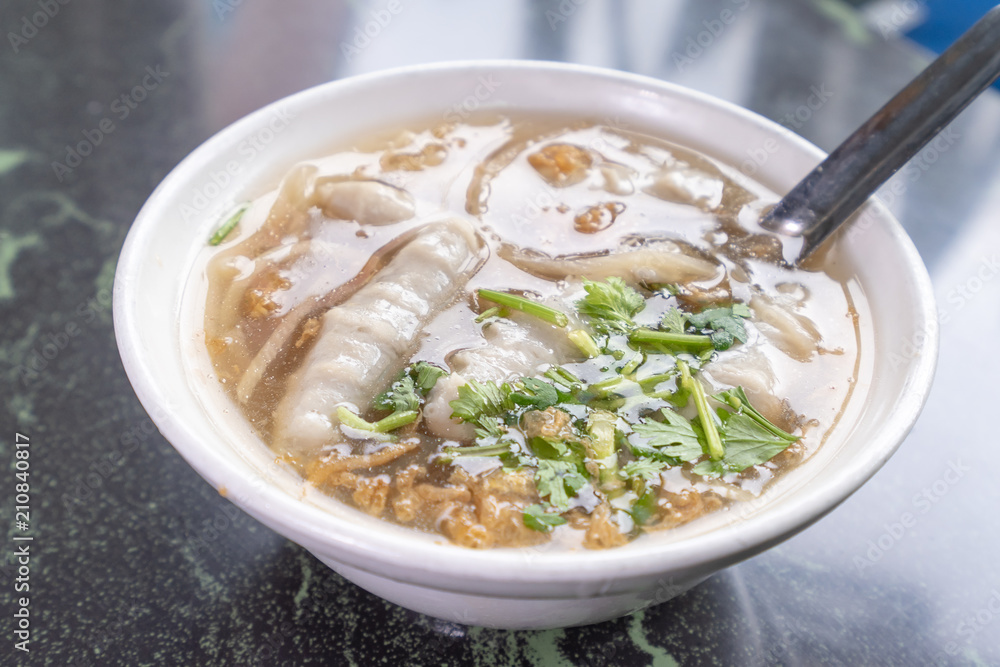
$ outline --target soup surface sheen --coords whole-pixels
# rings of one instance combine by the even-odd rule
[[[737,172],[701,154],[652,137],[588,121],[526,114],[490,117],[367,138],[352,148],[293,167],[277,189],[245,206],[202,256],[204,344],[223,389],[274,453],[316,488],[376,517],[443,535],[453,543],[476,548],[536,545],[616,547],[643,533],[674,528],[755,499],[827,440],[851,403],[861,401],[863,297],[856,283],[827,256],[800,270],[784,264],[782,241],[752,224],[775,195]]]

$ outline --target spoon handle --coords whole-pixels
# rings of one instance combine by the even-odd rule
[[[761,226],[771,231],[805,238],[797,262],[810,254],[890,177],[936,135],[1000,75],[1000,4],[991,10],[930,65],[858,129],[788,193],[761,221]]]

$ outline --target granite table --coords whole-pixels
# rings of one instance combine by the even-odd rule
[[[926,63],[928,56],[895,35],[916,2],[884,3],[881,16],[869,20],[835,0],[515,0],[410,0],[254,2],[239,0],[9,0],[0,7],[0,521],[0,662],[4,665],[853,665],[1000,664],[1000,496],[995,387],[1000,371],[1000,219],[1000,97],[993,91],[972,105],[937,148],[930,148],[880,192],[912,236],[933,277],[940,313],[942,347],[936,384],[922,418],[897,454],[862,490],[806,532],[701,584],[679,598],[629,617],[589,627],[537,632],[506,632],[447,623],[398,608],[348,583],[305,552],[244,515],[199,478],[155,429],[132,392],[119,360],[111,324],[111,287],[120,244],[143,201],[173,166],[211,134],[262,104],[319,82],[402,64],[454,59],[523,58],[563,60],[618,68],[671,80],[743,104],[830,150]],[[15,516],[21,459],[30,464],[30,522]],[[26,624],[30,632],[21,652],[15,631]]]

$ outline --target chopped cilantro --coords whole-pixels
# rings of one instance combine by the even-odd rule
[[[482,298],[506,307],[521,311],[539,318],[545,321],[560,327],[565,327],[568,323],[568,318],[564,313],[522,296],[486,289],[478,289],[478,295]]]
[[[717,350],[727,350],[737,341],[745,343],[747,339],[747,334],[742,318],[750,317],[751,311],[745,304],[735,303],[729,306],[711,308],[696,314],[689,315],[687,319],[690,326],[709,335],[713,346]]]
[[[417,361],[411,368],[409,372],[414,379],[417,388],[425,395],[431,391],[435,385],[438,379],[449,374],[445,370],[433,364],[423,361]]]
[[[504,310],[503,308],[495,306],[487,309],[477,316],[474,321],[477,323],[481,323],[484,321],[494,317],[502,317]]]
[[[704,452],[698,435],[690,421],[675,411],[666,408],[661,410],[664,422],[648,420],[633,426],[635,433],[642,437],[647,439],[648,446],[657,449],[660,455],[681,462],[695,461],[702,456]]]
[[[415,383],[411,376],[404,374],[392,384],[390,388],[376,397],[372,406],[380,410],[404,411],[418,409],[421,403],[421,398],[417,391]]]
[[[523,515],[523,521],[526,526],[534,530],[541,532],[549,532],[556,526],[566,524],[567,520],[558,514],[553,512],[547,512],[543,506],[539,504],[534,504],[525,508]]]
[[[692,469],[694,473],[712,477],[731,472],[740,472],[750,467],[766,462],[787,448],[791,443],[788,439],[776,435],[745,414],[723,412],[723,421],[720,429],[725,440],[725,455],[719,460],[710,460],[701,462]]]
[[[590,413],[587,424],[587,429],[592,439],[594,455],[597,459],[605,459],[615,455],[615,434],[617,417],[613,413],[603,410],[596,410]]]
[[[698,415],[698,420],[705,438],[707,453],[712,460],[718,460],[723,458],[725,450],[718,432],[714,414],[708,404],[704,389],[699,379],[694,379],[690,373],[688,365],[683,360],[677,359],[677,365],[681,372],[680,384],[689,392],[694,401]]]
[[[413,422],[418,418],[419,414],[416,410],[395,412],[387,417],[375,422],[370,422],[353,413],[345,405],[337,408],[337,416],[340,421],[347,426],[358,430],[376,433],[387,433],[400,427]]]
[[[591,439],[593,455],[599,470],[599,479],[600,487],[606,494],[615,495],[622,488],[622,483],[618,476],[618,460],[616,450],[616,429],[617,417],[614,413],[604,410],[595,410],[589,413],[587,424],[587,431]]]
[[[561,440],[538,437],[528,439],[528,444],[532,452],[536,455],[538,459],[557,460],[570,454],[570,449],[566,442]]]
[[[380,410],[391,410],[395,412],[413,411],[419,409],[427,395],[440,377],[447,375],[447,371],[437,366],[424,361],[419,361],[403,370],[398,377],[392,384],[389,389],[376,396],[373,402],[373,407]]]
[[[458,388],[458,399],[451,401],[452,417],[474,425],[480,437],[501,435],[504,431],[503,424],[514,423],[521,408],[543,410],[559,402],[560,396],[557,390],[552,384],[537,378],[522,378],[513,385],[506,383],[499,385],[491,381],[481,383],[473,379]]]
[[[686,332],[688,320],[688,316],[676,307],[672,307],[666,311],[661,319],[660,326],[661,330],[669,333],[682,334]]]
[[[597,344],[587,331],[580,329],[576,329],[568,333],[569,340],[588,358],[594,358],[600,355],[601,351]]]
[[[577,303],[578,311],[589,318],[592,326],[598,333],[627,333],[636,327],[633,317],[645,307],[645,301],[641,294],[626,284],[621,278],[611,277],[603,282],[583,281],[587,295]]]
[[[641,458],[632,461],[625,465],[621,470],[620,474],[624,479],[635,478],[641,479],[648,484],[654,482],[659,476],[662,471],[668,466],[668,462]]]
[[[536,374],[501,383],[471,379],[457,389],[458,397],[450,403],[453,418],[475,426],[475,442],[443,448],[439,461],[449,463],[461,457],[495,457],[505,470],[531,469],[540,502],[523,509],[524,525],[544,533],[568,522],[563,515],[583,489],[599,498],[630,503],[629,516],[640,526],[657,516],[660,473],[679,465],[708,478],[738,472],[771,459],[798,439],[772,423],[751,405],[741,386],[708,396],[697,374],[718,352],[748,338],[744,320],[751,312],[745,304],[716,305],[693,315],[673,305],[638,323],[634,319],[648,305],[642,295],[618,277],[583,282],[586,295],[576,303],[577,313],[590,324],[567,332],[567,337],[588,360],[540,368]],[[387,391],[375,398],[375,407],[393,412],[378,422],[368,422],[346,410],[344,424],[368,431],[393,428],[418,418],[428,392],[447,371],[425,361],[407,368]],[[478,322],[514,308],[564,326],[568,318],[564,314],[518,295],[481,289],[480,296],[499,305],[480,315]],[[690,420],[664,403],[682,407],[693,401],[694,416]],[[661,293],[651,303],[662,304],[670,300]],[[709,398],[723,405],[715,412]]]
[[[726,448],[725,456],[719,461],[705,461],[694,467],[693,472],[707,476],[716,476],[730,472],[740,472],[750,467],[766,462],[785,449],[800,438],[777,427],[752,406],[742,387],[737,387],[711,396],[737,412],[720,411],[722,422],[720,429]]]
[[[564,390],[571,391],[575,389],[577,384],[559,372],[554,367],[547,370],[543,373],[543,376],[551,380],[555,384],[560,385]]]
[[[526,378],[521,379],[523,390],[510,394],[510,399],[519,405],[528,406],[538,410],[543,410],[558,403],[559,397],[557,390],[553,385],[536,378]]]
[[[209,245],[214,246],[220,245],[230,234],[236,227],[246,212],[250,207],[250,203],[244,203],[228,218],[223,223],[213,234],[209,240]]]
[[[442,461],[449,462],[455,458],[462,457],[484,457],[499,456],[510,453],[514,444],[511,440],[501,440],[492,445],[488,445],[464,447],[444,447]]]
[[[374,431],[374,424],[362,418],[345,406],[340,406],[337,410],[337,416],[341,423],[358,430],[365,431]]]
[[[420,410],[426,396],[440,377],[448,373],[442,369],[425,361],[419,361],[404,369],[387,390],[379,394],[373,401],[373,407],[377,410],[389,410],[390,414],[374,422],[369,422],[343,406],[338,408],[337,417],[343,425],[359,430],[380,433],[386,433],[417,420],[420,415]]]
[[[793,442],[799,438],[777,427],[752,406],[742,387],[739,386],[714,395],[712,398],[727,405],[736,410],[745,414],[771,433],[778,437]]]
[[[677,350],[710,355],[713,350],[728,350],[736,341],[747,342],[747,333],[742,320],[750,315],[749,308],[743,304],[736,303],[729,306],[711,308],[696,314],[687,314],[675,307],[671,307],[662,315],[658,329],[640,328],[631,332],[629,339],[631,343],[661,346],[668,350]]]
[[[642,525],[648,522],[656,513],[656,503],[659,497],[655,488],[646,488],[642,494],[633,504],[630,510],[631,515],[636,524]]]
[[[449,403],[453,411],[452,417],[474,425],[478,436],[501,436],[504,430],[498,418],[514,410],[516,405],[510,398],[513,389],[507,384],[498,385],[491,381],[482,383],[470,378],[467,383],[458,387],[458,398]]]
[[[569,509],[570,499],[582,488],[588,483],[587,478],[582,475],[573,463],[567,461],[549,460],[543,459],[538,461],[538,467],[534,478],[537,490],[540,496],[548,499],[548,503],[562,513]]]
[[[714,347],[713,339],[707,335],[676,333],[654,330],[646,328],[638,328],[629,335],[629,341],[636,344],[642,344],[647,343],[685,350],[692,350],[696,351]]]
[[[492,381],[481,383],[474,379],[470,379],[467,383],[458,388],[459,398],[451,402],[451,406],[454,412],[452,416],[471,422],[483,416],[498,416],[509,410],[513,409],[514,405],[509,400],[510,389],[506,384],[498,386]]]

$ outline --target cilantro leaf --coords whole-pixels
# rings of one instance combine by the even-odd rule
[[[567,442],[563,440],[537,436],[530,439],[528,443],[531,450],[539,459],[559,459],[565,457],[570,454],[570,448]]]
[[[452,462],[455,458],[466,457],[488,457],[509,455],[516,446],[516,442],[509,440],[500,440],[493,444],[476,446],[445,447],[441,459],[446,462]]]
[[[620,472],[622,477],[626,479],[634,477],[639,478],[648,484],[653,482],[657,479],[659,475],[669,464],[665,461],[641,458],[632,461],[622,467]]]
[[[746,414],[720,412],[724,414],[720,430],[725,446],[725,455],[718,461],[704,461],[693,467],[693,472],[709,477],[713,477],[730,472],[740,472],[750,467],[766,462],[787,448],[792,442],[771,432]]]
[[[543,506],[539,504],[534,504],[525,508],[523,515],[523,522],[527,527],[540,532],[549,532],[556,526],[566,524],[567,520],[558,514],[547,512]]]
[[[661,412],[665,422],[649,421],[637,424],[633,428],[635,432],[648,440],[648,446],[657,449],[661,455],[682,461],[694,461],[702,456],[703,450],[699,437],[691,422],[675,411],[662,408]]]
[[[459,398],[450,402],[450,406],[453,410],[452,417],[461,419],[467,422],[473,422],[483,416],[499,416],[515,407],[513,403],[509,398],[510,392],[509,386],[505,384],[499,386],[493,381],[481,383],[474,379],[470,379],[463,385],[459,386],[457,391]]]
[[[374,400],[373,405],[376,409],[397,412],[415,410],[419,408],[421,397],[418,393],[413,378],[405,374],[391,385],[389,389],[377,396]]]
[[[746,343],[747,333],[742,319],[750,316],[750,310],[745,304],[735,303],[729,306],[712,308],[688,316],[688,324],[698,330],[709,335],[716,350],[725,350],[732,346],[736,340]]]
[[[525,377],[521,381],[525,389],[511,394],[510,399],[518,405],[529,406],[533,409],[542,410],[557,404],[560,399],[556,388],[551,384],[536,378]]]
[[[621,278],[611,277],[603,282],[595,282],[584,279],[584,285],[587,295],[577,302],[578,311],[589,318],[594,329],[601,333],[627,333],[636,327],[633,317],[646,306],[643,296],[627,285]]]
[[[414,380],[415,385],[422,393],[425,397],[432,390],[438,380],[442,377],[449,375],[447,371],[440,367],[425,361],[417,361],[410,369],[409,374]]]
[[[470,378],[467,383],[458,387],[458,398],[449,403],[453,411],[451,417],[475,425],[477,434],[481,437],[502,435],[503,431],[499,418],[514,410],[516,406],[510,397],[512,390],[508,384],[498,385],[492,381],[482,383]]]
[[[676,307],[672,307],[665,312],[661,320],[660,329],[669,333],[680,334],[686,333],[688,322],[688,315],[684,313]]]
[[[418,410],[424,399],[436,383],[438,379],[448,374],[444,369],[424,361],[420,361],[404,369],[388,389],[374,398],[373,405],[378,410],[391,410],[396,413]]]
[[[659,495],[655,488],[647,488],[643,494],[634,502],[629,512],[636,524],[642,525],[648,522],[657,512],[656,506]]]
[[[727,405],[741,413],[745,414],[771,433],[776,436],[791,442],[798,440],[798,436],[793,435],[783,430],[774,424],[755,408],[751,404],[742,386],[737,387],[715,394],[712,398]]]
[[[550,505],[561,512],[568,510],[570,497],[575,496],[580,489],[587,484],[587,479],[579,473],[576,466],[568,461],[543,460],[538,461],[538,468],[535,474],[534,479],[539,495],[543,498],[547,497]]]
[[[576,303],[578,314],[588,320],[590,326],[567,333],[588,360],[552,367],[532,377],[519,377],[507,383],[470,381],[458,388],[458,397],[450,403],[453,417],[474,425],[477,437],[473,446],[443,448],[441,460],[448,462],[464,456],[498,456],[504,470],[529,469],[540,501],[521,510],[525,526],[546,533],[567,522],[563,516],[583,488],[606,498],[620,498],[626,490],[634,498],[628,511],[639,527],[659,514],[660,474],[674,465],[693,464],[693,472],[710,478],[740,472],[771,459],[798,439],[765,419],[749,402],[741,386],[711,396],[724,407],[714,410],[696,373],[720,351],[749,338],[744,320],[752,313],[745,304],[716,305],[693,315],[661,297],[654,301],[658,326],[640,326],[634,318],[647,306],[644,296],[619,277],[584,282],[585,296]],[[424,395],[446,371],[435,366],[414,364],[379,402],[398,411],[423,403]],[[679,406],[693,402],[699,416],[690,420],[664,404],[664,400]],[[660,416],[636,418],[644,404],[661,408]],[[542,412],[559,421],[537,423]],[[619,460],[618,452],[631,450],[630,460]]]
[[[683,383],[677,382],[676,390],[665,398],[673,405],[678,408],[683,408],[687,406],[691,393],[689,386]]]

